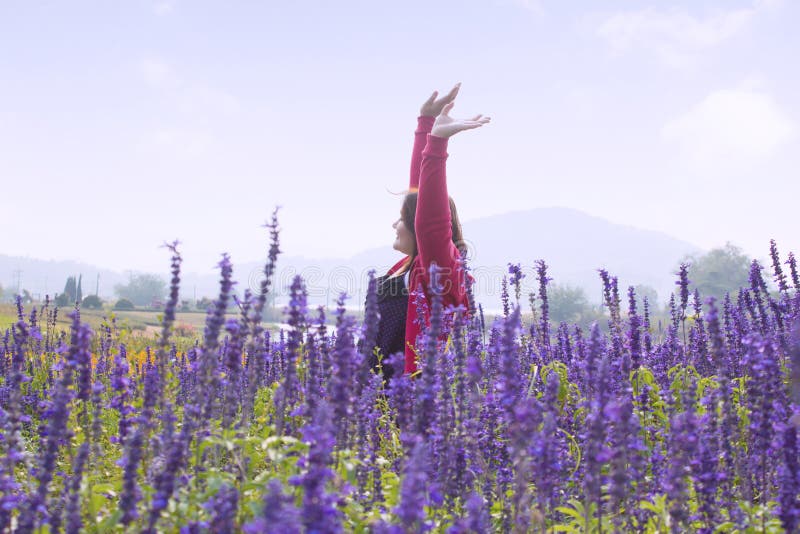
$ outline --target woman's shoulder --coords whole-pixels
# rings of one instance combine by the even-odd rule
[[[402,276],[398,271],[408,260],[408,256],[405,257],[393,265],[384,276],[385,277]]]
[[[469,278],[469,284],[474,283],[475,279],[465,268],[460,252],[454,244],[450,244],[452,248],[450,256],[452,261],[447,265],[439,265],[441,280],[443,280],[445,293],[449,298],[459,301],[465,301],[467,280]],[[426,292],[429,285],[429,269],[426,269],[418,255],[411,267],[411,280],[409,292],[414,292],[420,285]]]
[[[441,269],[445,271],[445,274],[451,274],[465,270],[464,269],[461,252],[452,241],[449,245],[449,261],[445,264],[437,266]],[[423,263],[421,256],[417,255],[411,267],[414,270],[421,272],[426,272],[429,270],[429,266],[426,267]]]

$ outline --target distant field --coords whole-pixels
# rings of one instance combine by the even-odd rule
[[[93,329],[97,329],[102,323],[104,319],[110,317],[112,313],[120,327],[148,334],[154,334],[160,328],[162,312],[152,311],[125,311],[95,310],[81,309],[81,315],[82,321],[90,324]],[[206,316],[205,312],[181,312],[176,315],[176,327],[182,329],[188,333],[195,332],[199,334],[203,331]],[[0,304],[0,333],[10,327],[16,320],[16,307],[12,304]],[[58,325],[68,326],[70,322],[68,317],[69,309],[59,309],[57,320]],[[272,330],[279,328],[277,323],[265,323],[266,327]],[[25,312],[28,316],[32,309],[32,305],[26,305]],[[237,314],[227,314],[228,318],[237,317]]]

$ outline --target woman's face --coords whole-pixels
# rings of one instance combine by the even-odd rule
[[[400,216],[392,225],[396,232],[396,239],[393,245],[393,248],[398,251],[407,255],[413,255],[415,244],[415,238],[411,230],[407,228]]]

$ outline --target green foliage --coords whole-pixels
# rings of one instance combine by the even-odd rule
[[[779,519],[775,515],[776,504],[772,502],[764,504],[741,502],[739,504],[745,516],[745,528],[738,531],[744,534],[753,534],[757,533],[772,534],[779,534],[785,532]],[[737,532],[732,528],[731,532]]]
[[[584,289],[578,286],[550,284],[547,291],[550,319],[557,323],[564,322],[581,322],[584,318],[589,318],[593,316],[593,308],[589,303]]]
[[[68,277],[65,286],[63,293],[68,301],[66,302],[72,303],[76,302],[77,292],[77,286],[75,277]]]
[[[541,375],[545,386],[550,378],[550,373],[555,373],[559,375],[559,384],[558,397],[559,409],[563,408],[568,399],[571,403],[576,401],[580,398],[580,393],[576,385],[568,381],[568,368],[563,362],[555,361],[542,368]]]
[[[117,301],[114,306],[114,310],[127,311],[134,310],[135,308],[134,304],[128,299],[122,298]]]
[[[648,285],[640,284],[634,286],[635,295],[636,295],[637,310],[639,314],[643,314],[644,299],[647,298],[648,304],[650,309],[653,310],[658,307],[658,293],[654,288]]]
[[[82,308],[91,309],[102,309],[103,301],[96,295],[89,295],[83,299],[81,304]]]
[[[588,508],[581,502],[575,499],[571,499],[568,506],[561,506],[556,508],[556,511],[564,515],[566,519],[553,527],[553,532],[563,532],[573,534],[607,532],[611,532],[608,516],[600,516],[598,519],[597,509],[597,505],[593,502],[589,504]]]
[[[704,297],[713,296],[718,299],[724,298],[725,293],[729,293],[733,296],[737,293],[739,288],[748,285],[750,260],[739,247],[728,242],[724,247],[713,249],[700,256],[689,256],[684,259],[689,262],[689,278],[693,287],[698,289]]]
[[[640,502],[640,508],[649,512],[652,514],[648,519],[644,530],[649,533],[669,532],[671,529],[671,519],[666,495],[660,494],[654,496],[652,501],[644,501]]]
[[[121,284],[115,285],[114,290],[119,297],[131,301],[134,305],[141,306],[148,306],[155,300],[159,300],[165,297],[167,289],[167,284],[161,277],[150,274],[137,274],[132,276],[127,284]]]
[[[213,302],[210,298],[206,297],[197,300],[195,306],[197,310],[201,311],[205,311],[212,306]]]
[[[81,301],[78,297],[78,284],[74,276],[69,276],[66,281],[63,292],[56,295],[54,299],[56,306],[64,308],[73,306],[77,302]]]
[[[296,437],[277,435],[274,425],[277,382],[258,387],[253,405],[253,416],[246,427],[223,428],[220,420],[212,416],[188,449],[187,481],[177,487],[158,523],[158,531],[175,532],[189,523],[210,520],[215,512],[206,505],[225,483],[237,488],[240,498],[236,521],[240,526],[262,512],[265,486],[270,479],[280,480],[287,495],[301,505],[304,490],[291,482],[306,472],[303,460],[311,445]],[[560,411],[555,432],[562,448],[563,484],[559,499],[547,513],[540,513],[535,484],[527,480],[521,490],[532,499],[513,512],[516,518],[530,513],[531,532],[591,533],[596,532],[671,532],[687,526],[692,532],[704,527],[698,520],[679,526],[671,524],[670,503],[665,494],[638,494],[620,508],[610,499],[602,498],[599,505],[581,498],[580,471],[584,441],[582,425],[589,410],[582,379],[575,376],[574,369],[560,360],[546,363],[532,363],[527,395],[541,396],[552,379],[559,378],[558,401]],[[338,504],[346,532],[371,532],[380,520],[394,521],[393,511],[401,501],[402,469],[398,469],[406,453],[386,395],[375,398],[378,435],[375,445],[376,472],[369,470],[366,496],[369,500],[375,476],[381,480],[383,498],[373,506],[353,495],[360,471],[370,460],[359,456],[357,447],[333,451],[332,474],[325,490],[342,497]],[[670,423],[669,415],[684,410],[682,393],[694,383],[695,401],[714,392],[720,386],[716,376],[701,376],[692,365],[678,364],[666,371],[668,380],[663,382],[663,370],[640,367],[629,374],[634,411],[640,422],[644,454],[663,453]],[[122,489],[122,467],[116,463],[123,456],[123,446],[110,440],[117,434],[119,415],[108,402],[111,389],[108,376],[99,375],[105,386],[99,412],[102,425],[99,447],[102,451],[88,468],[81,489],[81,505],[87,532],[122,532],[118,502]],[[745,521],[737,526],[729,521],[733,510],[720,510],[715,532],[782,532],[774,503],[738,503]],[[54,493],[61,491],[70,472],[75,450],[89,439],[89,429],[75,404],[70,409],[69,426],[73,435],[60,453],[57,468],[64,473],[52,483]],[[112,347],[125,343],[132,366],[134,413],[140,413],[144,402],[140,355],[149,342],[115,329]],[[58,376],[57,353],[31,354],[31,381],[24,384],[25,394],[50,390],[51,372]],[[732,401],[740,431],[734,447],[746,451],[749,414],[744,398],[748,377],[733,378]],[[426,518],[433,526],[432,532],[445,532],[464,511],[464,503],[457,499],[442,506],[426,506]],[[147,475],[163,460],[156,451],[148,450],[139,471],[143,498],[139,505],[139,515],[144,516],[155,492]],[[517,487],[513,487],[493,503],[490,513],[496,531],[500,531]],[[42,423],[41,412],[27,404],[24,411],[30,422],[23,431],[29,451],[37,444],[35,430]],[[180,430],[184,414],[176,397],[179,386],[176,374],[167,374],[167,396],[174,407],[176,430]],[[641,490],[643,481],[654,491],[653,466],[648,466],[630,486]],[[308,360],[302,347],[296,360],[298,381],[308,380]],[[696,514],[698,500],[693,487],[688,488],[689,511]],[[34,480],[20,467],[16,477],[28,484]],[[299,412],[291,416],[295,427],[302,425],[305,415]],[[472,475],[494,477],[491,466],[480,466],[486,470]],[[701,416],[706,408],[697,401],[694,408]],[[608,462],[602,467],[604,479],[610,475]],[[99,357],[98,335],[92,353]],[[141,531],[141,520],[128,530]],[[124,308],[134,304],[121,298]],[[148,440],[156,437],[157,423]],[[491,477],[486,479],[488,486],[496,484]],[[608,497],[608,487],[603,487],[603,495]]]
[[[654,422],[659,427],[666,427],[668,421],[667,408],[665,400],[661,395],[659,386],[651,370],[645,367],[639,367],[636,371],[632,372],[632,380],[634,405],[640,414],[642,421],[642,425],[645,426]],[[642,404],[641,391],[646,386],[647,390],[646,406]]]
[[[26,305],[31,304],[34,302],[33,296],[31,294],[27,289],[23,289],[21,295],[20,295],[22,303]]]

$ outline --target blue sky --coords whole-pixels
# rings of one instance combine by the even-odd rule
[[[167,253],[157,247],[166,240],[181,239],[187,270],[209,271],[224,250],[237,262],[261,259],[267,246],[263,225],[275,205],[281,205],[282,247],[287,255],[346,256],[372,246],[391,246],[401,192],[406,185],[411,136],[419,106],[432,90],[463,83],[454,114],[491,114],[493,124],[450,140],[449,186],[463,220],[534,207],[568,206],[624,224],[662,231],[707,248],[733,241],[755,256],[767,256],[769,238],[776,238],[782,251],[800,250],[796,210],[800,187],[800,83],[796,61],[800,4],[787,1],[555,2],[527,0],[274,2],[144,1],[4,1],[0,2],[0,204],[6,223],[0,249],[5,254],[86,261],[111,268],[166,271]]]

